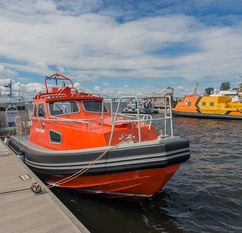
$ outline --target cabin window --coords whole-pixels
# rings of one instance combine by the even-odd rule
[[[202,102],[202,106],[206,106],[206,102]]]
[[[214,102],[210,102],[210,106],[214,106]]]
[[[33,113],[34,117],[37,117],[37,106],[35,104],[33,108]]]
[[[51,102],[49,103],[49,107],[50,115],[55,116],[59,115],[63,115],[75,113],[79,112],[79,108],[77,102],[75,101],[54,101],[56,102]]]
[[[102,101],[94,100],[84,100],[86,101],[82,101],[84,108],[87,112],[100,112],[98,113],[102,112],[102,103],[103,103]],[[104,109],[104,113],[105,112],[107,113],[108,111],[105,105],[103,105]]]
[[[42,103],[40,103],[38,107],[38,117],[45,117],[45,111],[44,104]]]
[[[191,101],[190,103],[186,98],[185,102],[187,106],[190,106],[191,105]]]
[[[56,144],[60,144],[62,140],[62,135],[59,133],[55,131],[51,130],[50,131],[50,139],[51,143]]]

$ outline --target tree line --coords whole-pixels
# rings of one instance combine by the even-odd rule
[[[230,82],[225,82],[221,83],[220,87],[220,91],[225,90],[229,90],[230,88]],[[212,87],[207,87],[209,88],[205,88],[205,93],[208,95],[212,94],[213,92],[214,94],[214,88]],[[232,90],[240,90],[241,92],[242,88],[242,83],[241,85],[240,83],[239,88],[232,88]]]

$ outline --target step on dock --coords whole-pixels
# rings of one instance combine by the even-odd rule
[[[10,149],[6,146],[2,140],[0,140],[0,209],[1,207],[0,216],[0,231],[6,233],[16,232],[21,233],[33,233],[31,232],[40,233],[40,232],[47,233],[47,232],[54,233],[65,233],[79,232],[88,233],[89,231],[82,224],[59,200],[38,178]],[[38,193],[40,185],[42,191]],[[36,192],[32,191],[31,187],[36,191]],[[37,181],[37,185],[32,185],[36,183]]]

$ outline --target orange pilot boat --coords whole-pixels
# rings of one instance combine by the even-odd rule
[[[190,157],[189,141],[173,135],[173,127],[171,113],[161,118],[154,118],[150,115],[142,114],[121,114],[121,104],[125,99],[138,98],[133,96],[121,97],[118,102],[114,111],[114,102],[110,99],[104,99],[98,95],[82,92],[75,89],[72,80],[58,73],[45,78],[45,92],[36,94],[33,107],[32,124],[29,135],[25,136],[18,131],[18,135],[9,137],[7,144],[14,152],[22,154],[24,162],[35,172],[41,175],[49,187],[55,186],[66,188],[77,189],[82,192],[96,194],[101,194],[107,197],[127,199],[137,201],[147,198],[158,192],[169,180],[183,162],[187,161]],[[153,124],[162,125],[163,129],[158,133]],[[52,80],[56,80],[56,87],[46,83]],[[58,80],[63,82],[61,88],[57,84]]]
[[[193,94],[189,96],[184,96],[178,100],[175,106],[172,110],[173,116],[195,117],[200,118],[208,118],[225,119],[242,120],[242,102],[233,102],[232,97],[228,96],[217,95],[203,96],[199,96],[196,94],[198,85],[198,82]]]

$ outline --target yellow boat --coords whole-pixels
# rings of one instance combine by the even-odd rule
[[[223,119],[227,118],[232,119],[241,119],[242,121],[242,103],[240,102],[235,102],[237,103],[231,102],[232,98],[228,96],[205,96],[201,97],[196,95],[191,95],[193,96],[186,96],[182,98],[179,99],[176,105],[172,110],[173,115],[176,116],[198,117],[201,118],[218,118]]]

